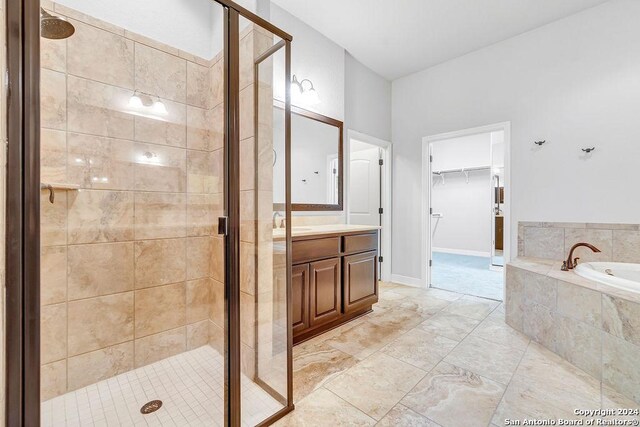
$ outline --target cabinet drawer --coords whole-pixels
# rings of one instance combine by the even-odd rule
[[[353,253],[376,250],[378,249],[378,232],[363,234],[358,235],[344,236],[344,253]]]
[[[327,238],[296,241],[292,242],[292,254],[293,264],[294,264],[338,256],[340,253],[340,237],[335,237],[331,238]]]

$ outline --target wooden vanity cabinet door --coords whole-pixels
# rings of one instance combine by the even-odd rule
[[[503,250],[504,230],[504,217],[495,217],[495,249],[498,250]]]
[[[341,258],[334,258],[325,260],[309,263],[310,289],[310,325],[313,327],[332,321],[341,317],[342,306],[341,283]]]
[[[377,280],[378,274],[377,270],[378,266],[377,251],[371,251],[363,253],[344,257],[344,284],[343,288],[344,296],[344,310],[345,314],[370,306],[378,301],[378,284]]]
[[[309,304],[310,300],[309,295],[309,264],[302,264],[292,266],[291,294],[292,298],[292,323],[293,333],[297,334],[310,327],[309,318]]]

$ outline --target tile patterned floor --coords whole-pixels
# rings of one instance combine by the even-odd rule
[[[42,403],[42,426],[51,427],[74,426],[210,426],[223,425],[223,359],[211,346],[204,346],[131,371],[55,398]],[[280,404],[243,374],[242,381],[243,425],[253,426],[282,408]],[[139,410],[143,404],[156,398],[163,401],[163,407],[151,414],[142,415]]]
[[[505,324],[503,306],[498,302],[435,289],[425,290],[383,283],[379,302],[372,313],[300,345],[294,347],[294,398],[297,409],[275,425],[282,426],[408,426],[447,427],[504,426],[504,419],[576,419],[573,409],[635,408],[639,405],[605,387],[598,381]]]

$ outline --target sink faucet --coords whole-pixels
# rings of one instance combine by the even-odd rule
[[[567,271],[572,269],[577,266],[579,257],[573,258],[573,251],[579,247],[587,247],[593,251],[593,252],[597,253],[602,252],[598,248],[588,243],[577,243],[571,247],[567,260],[563,262],[562,271]]]
[[[281,217],[282,219],[282,214],[279,213],[281,212],[275,211],[273,214],[273,227],[274,229],[278,228],[278,227],[276,219],[277,217]]]

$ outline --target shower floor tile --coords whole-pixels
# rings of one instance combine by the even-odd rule
[[[42,403],[42,427],[80,426],[212,426],[223,425],[224,397],[223,393],[224,363],[222,356],[210,346],[204,346],[116,376],[65,394]],[[242,375],[243,426],[253,426],[284,407],[280,403],[247,377]],[[163,406],[152,414],[142,415],[139,410],[145,403],[157,399],[162,400]]]

